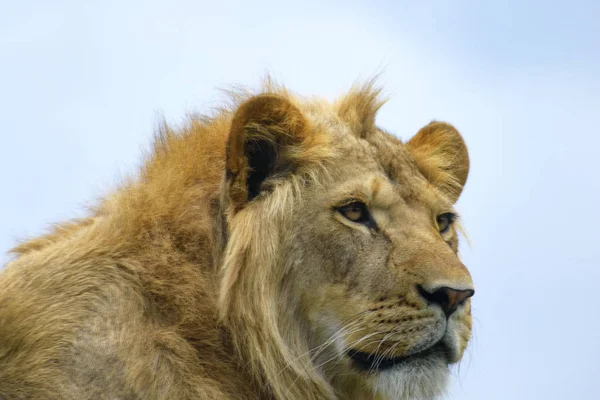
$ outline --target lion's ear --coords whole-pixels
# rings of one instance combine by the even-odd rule
[[[469,169],[469,158],[466,145],[460,133],[450,124],[434,121],[424,127],[406,144],[416,163],[419,170],[426,178],[454,201],[458,199],[467,180]]]
[[[253,199],[260,193],[262,183],[269,177],[275,174],[289,173],[295,169],[298,155],[309,130],[308,123],[298,108],[285,98],[277,95],[269,94],[262,94],[249,99],[240,106],[233,117],[226,150],[226,173],[228,182],[230,198],[236,208]]]

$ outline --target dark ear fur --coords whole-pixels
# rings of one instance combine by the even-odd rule
[[[469,171],[469,158],[466,145],[460,133],[450,124],[434,121],[421,129],[406,145],[413,157],[421,173],[434,185],[448,196],[453,202],[458,199],[467,180]]]
[[[285,98],[277,95],[269,94],[263,94],[251,98],[242,104],[238,109],[233,118],[226,149],[226,172],[229,185],[230,197],[237,209],[260,194],[262,183],[270,176],[292,170],[295,162],[287,154],[304,140],[308,127],[307,122],[298,108]]]

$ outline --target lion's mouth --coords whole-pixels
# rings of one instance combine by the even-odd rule
[[[445,345],[441,341],[424,350],[407,356],[387,357],[383,357],[378,354],[367,353],[351,349],[347,353],[357,367],[363,371],[372,372],[382,371],[393,367],[434,356],[441,356],[447,358],[447,350]]]

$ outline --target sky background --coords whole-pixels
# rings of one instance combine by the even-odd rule
[[[339,2],[305,1],[287,5],[280,1],[40,1],[20,0],[0,4],[0,254],[0,266],[10,259],[6,252],[20,238],[41,234],[51,223],[85,214],[85,206],[135,171],[161,114],[170,122],[180,123],[187,111],[208,111],[223,98],[217,89],[236,83],[256,87],[267,71],[298,93],[335,98],[357,80],[385,70],[380,82],[391,97],[378,116],[379,125],[407,140],[433,118],[451,122],[462,132],[471,152],[471,175],[458,207],[472,243],[462,245],[462,257],[472,274],[478,291],[473,301],[475,335],[467,356],[455,372],[448,399],[465,400],[597,399],[600,388],[600,306],[597,286],[600,280],[600,181],[599,177],[600,55],[599,1],[389,1]]]

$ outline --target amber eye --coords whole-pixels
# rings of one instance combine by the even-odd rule
[[[357,201],[358,202],[353,202],[340,207],[336,210],[341,214],[350,221],[358,223],[362,223],[371,227],[375,225],[365,204]]]
[[[439,215],[436,220],[437,222],[438,228],[440,232],[442,234],[447,232],[452,224],[455,220],[456,218],[456,214],[452,213],[445,213],[440,215]]]

